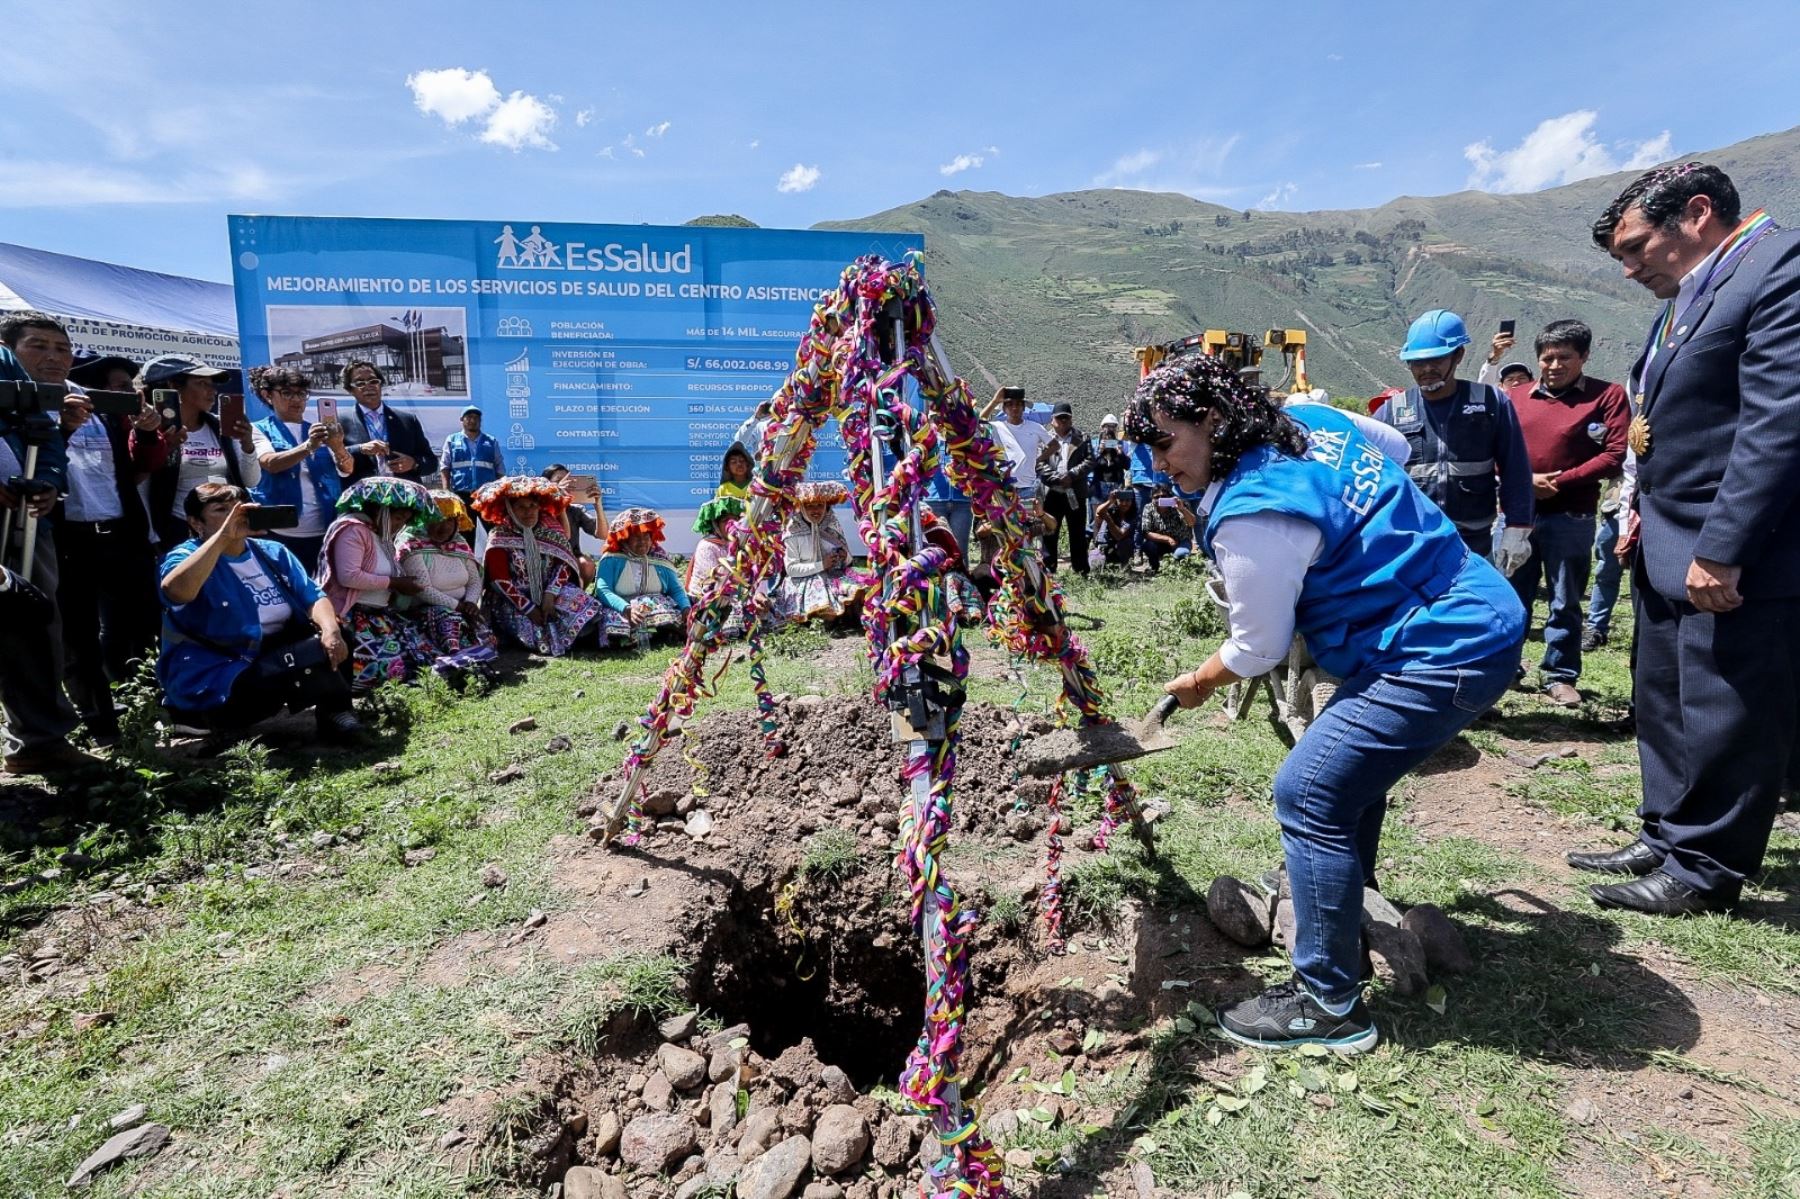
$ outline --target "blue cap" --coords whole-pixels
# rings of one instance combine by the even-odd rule
[[[1403,361],[1429,359],[1445,356],[1470,343],[1463,319],[1455,313],[1445,309],[1436,309],[1425,313],[1412,323],[1404,346],[1398,357]]]

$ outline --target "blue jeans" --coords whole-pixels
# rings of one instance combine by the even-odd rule
[[[1549,609],[1544,628],[1544,655],[1540,666],[1545,687],[1557,683],[1575,684],[1581,673],[1580,637],[1582,625],[1581,603],[1589,580],[1595,531],[1594,514],[1540,514],[1530,536],[1531,556],[1511,577],[1512,585],[1526,609],[1528,621],[1541,579],[1549,591]]]
[[[1596,562],[1586,624],[1588,629],[1603,637],[1609,634],[1612,614],[1620,594],[1623,566],[1613,552],[1620,532],[1618,513],[1601,515],[1594,544]]]
[[[966,570],[969,560],[969,546],[973,525],[973,515],[972,504],[967,500],[937,501],[928,502],[929,508],[942,520],[946,522],[959,547]]]
[[[1362,890],[1375,876],[1380,833],[1390,788],[1496,702],[1514,678],[1519,651],[1511,647],[1467,666],[1429,668],[1390,673],[1367,672],[1345,681],[1323,713],[1308,727],[1276,775],[1274,793],[1296,923],[1296,944],[1291,947],[1296,971],[1313,994],[1333,1005],[1350,1000],[1360,988]]]

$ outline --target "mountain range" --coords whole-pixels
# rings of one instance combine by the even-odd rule
[[[1523,195],[1467,191],[1439,197],[1403,197],[1372,209],[1302,212],[1227,209],[1179,194],[1095,189],[1033,197],[948,189],[897,209],[816,227],[924,233],[926,273],[939,307],[939,330],[954,366],[983,398],[1002,383],[1025,385],[1034,400],[1070,399],[1086,428],[1122,406],[1136,381],[1133,348],[1214,328],[1259,333],[1271,328],[1305,329],[1310,379],[1342,399],[1410,381],[1396,355],[1411,319],[1428,308],[1449,307],[1465,317],[1474,342],[1464,374],[1471,378],[1502,318],[1516,319],[1520,340],[1509,359],[1532,360],[1531,335],[1553,318],[1579,317],[1596,330],[1589,374],[1623,381],[1655,312],[1655,300],[1590,241],[1590,223],[1637,173],[1627,171]],[[1799,127],[1681,158],[1712,162],[1731,174],[1748,210],[1764,206],[1777,221],[1800,219]],[[1281,375],[1273,354],[1263,364],[1270,383]]]

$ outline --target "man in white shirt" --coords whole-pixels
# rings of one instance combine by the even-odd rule
[[[1038,482],[1036,468],[1044,447],[1054,436],[1048,426],[1025,419],[1026,405],[1023,388],[1002,388],[1001,395],[1002,419],[991,423],[991,434],[1010,464],[1015,489],[1021,500],[1035,507],[1038,496]]]

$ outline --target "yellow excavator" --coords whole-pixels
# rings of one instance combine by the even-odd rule
[[[1211,329],[1174,342],[1141,346],[1135,352],[1141,377],[1167,359],[1199,354],[1221,359],[1241,373],[1260,380],[1265,348],[1279,350],[1285,369],[1282,379],[1271,385],[1271,390],[1282,395],[1311,391],[1311,386],[1306,371],[1307,331],[1296,329],[1269,329],[1262,335],[1218,329]]]

